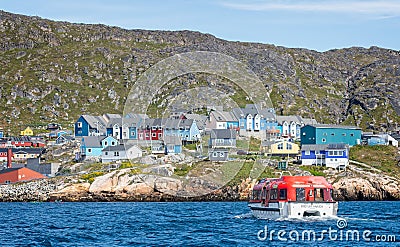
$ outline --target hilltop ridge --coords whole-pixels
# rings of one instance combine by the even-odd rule
[[[179,53],[194,51],[213,51],[231,56],[247,65],[263,82],[278,113],[287,115],[294,114],[315,119],[322,123],[349,124],[372,130],[383,131],[396,129],[400,120],[400,97],[397,92],[400,84],[400,52],[376,47],[364,48],[354,47],[320,52],[298,48],[288,48],[267,44],[225,41],[208,34],[190,31],[164,31],[130,30],[102,25],[67,23],[20,15],[0,11],[0,111],[4,118],[0,124],[14,132],[27,125],[33,126],[55,121],[65,124],[74,122],[81,114],[121,113],[129,90],[142,73],[161,60]],[[195,75],[195,79],[225,83],[221,78],[204,75]],[[177,78],[175,85],[179,84],[182,78]]]

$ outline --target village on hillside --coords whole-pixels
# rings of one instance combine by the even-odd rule
[[[297,164],[312,166],[320,166],[344,171],[349,163],[349,150],[352,145],[390,145],[398,147],[400,133],[381,133],[363,132],[359,127],[316,123],[318,121],[298,116],[278,116],[272,108],[262,108],[254,104],[249,104],[242,108],[235,108],[230,111],[224,111],[221,107],[208,109],[208,115],[195,113],[186,109],[174,108],[168,118],[151,118],[144,114],[131,113],[124,116],[106,113],[102,116],[82,115],[75,121],[73,130],[62,129],[59,124],[49,123],[46,132],[39,135],[34,134],[34,129],[28,127],[20,132],[20,136],[6,136],[0,130],[0,160],[2,164],[0,172],[0,184],[7,184],[62,175],[85,173],[85,166],[103,163],[108,170],[115,169],[125,162],[149,165],[170,165],[173,173],[176,164],[191,164],[195,162],[207,162],[213,164],[224,162],[234,162],[238,160],[259,159],[264,160],[266,165],[285,170],[288,165]]]

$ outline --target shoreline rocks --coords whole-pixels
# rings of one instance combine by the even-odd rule
[[[173,202],[196,201],[247,201],[252,188],[257,181],[253,179],[245,179],[240,184],[233,186],[223,186],[196,178],[184,180],[152,174],[131,174],[131,168],[110,172],[98,177],[91,184],[74,179],[62,179],[54,178],[0,186],[0,202],[21,202],[40,201],[44,202],[55,201],[82,202],[105,202],[126,201],[149,202]],[[367,173],[359,174],[347,172],[334,177],[330,177],[334,190],[334,199],[340,201],[373,200],[400,200],[400,181],[392,177],[380,174]],[[69,180],[71,182],[63,182]]]

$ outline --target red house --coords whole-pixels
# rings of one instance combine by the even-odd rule
[[[138,128],[137,132],[138,136],[138,140],[151,140],[153,141],[162,140],[163,136],[162,119],[158,118],[156,119],[146,119],[144,124]]]
[[[32,170],[25,167],[21,167],[23,168],[10,168],[4,169],[0,171],[0,184],[7,184],[24,181],[28,181],[37,179],[41,179],[46,178],[45,176],[40,173],[37,172]]]

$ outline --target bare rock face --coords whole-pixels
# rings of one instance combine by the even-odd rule
[[[60,190],[55,192],[51,193],[49,200],[54,201],[58,200],[69,201],[87,201],[88,192],[89,192],[90,183],[78,183],[76,184],[71,184]]]
[[[374,175],[363,177],[343,177],[333,184],[336,200],[400,200],[400,185],[399,181],[387,176],[372,174]]]

